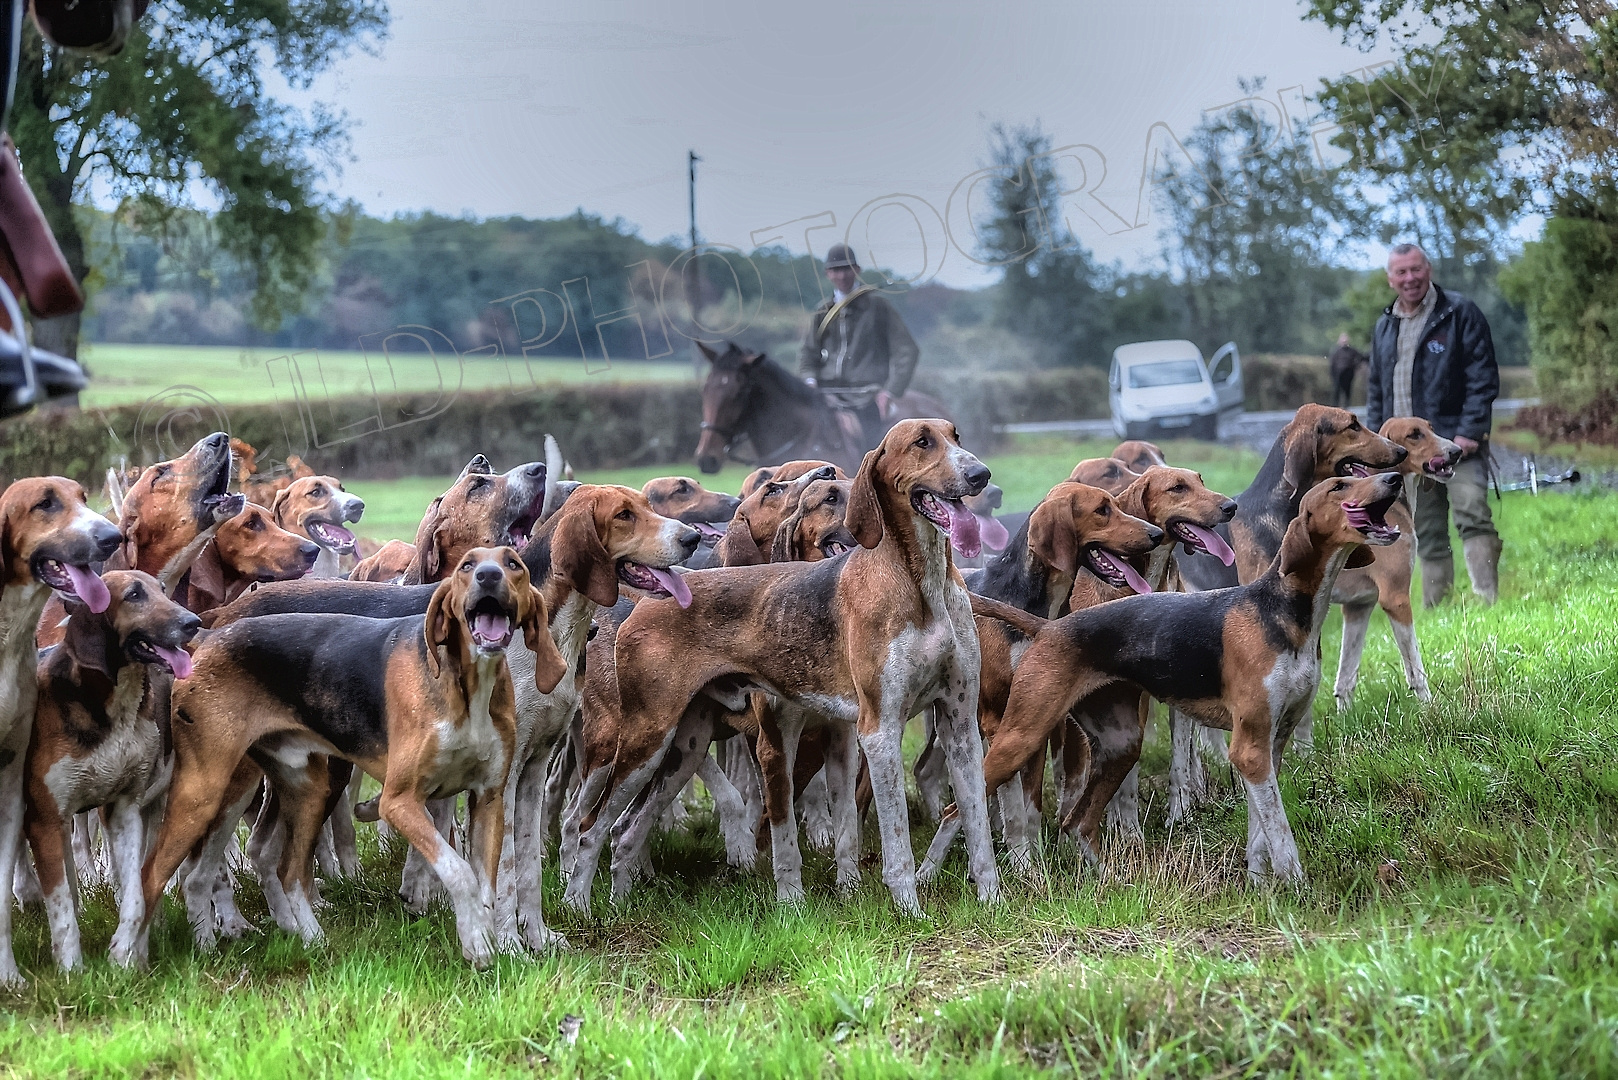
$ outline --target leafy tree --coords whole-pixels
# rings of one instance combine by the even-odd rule
[[[1340,298],[1350,276],[1332,263],[1344,236],[1358,234],[1365,215],[1341,192],[1334,175],[1316,168],[1307,143],[1252,107],[1240,106],[1206,117],[1185,141],[1194,164],[1171,169],[1162,182],[1170,207],[1170,224],[1163,236],[1167,256],[1182,277],[1192,336],[1210,347],[1234,339],[1245,349],[1267,352],[1315,351],[1325,347],[1328,328],[1343,317]],[[1243,91],[1255,95],[1263,86],[1258,82],[1243,84]]]
[[[1002,326],[1042,346],[1056,363],[1105,365],[1110,355],[1104,345],[1107,327],[1106,276],[1093,265],[1089,254],[1066,228],[1057,201],[1062,187],[1054,162],[1049,156],[1051,141],[1037,123],[1031,126],[991,127],[990,166],[1000,168],[1002,176],[992,185],[991,215],[977,227],[983,256],[1004,265],[1003,277],[997,286],[995,320]]]
[[[389,16],[382,0],[158,0],[133,30],[121,55],[106,61],[91,60],[47,45],[29,25],[24,41],[11,129],[27,174],[74,274],[83,282],[89,275],[85,238],[73,208],[92,183],[121,199],[127,213],[146,220],[162,219],[178,207],[216,204],[210,223],[221,245],[254,274],[253,318],[270,327],[297,306],[311,278],[316,254],[328,231],[318,185],[324,169],[334,167],[346,149],[344,115],[317,108],[305,115],[268,95],[264,83],[266,57],[290,86],[300,89],[354,48],[371,49],[384,37]],[[80,320],[73,316],[35,325],[36,340],[61,352],[76,355]]]

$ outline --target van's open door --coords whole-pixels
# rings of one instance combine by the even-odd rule
[[[1244,390],[1239,353],[1235,342],[1228,342],[1217,351],[1210,360],[1208,366],[1221,413],[1239,411],[1243,408]]]

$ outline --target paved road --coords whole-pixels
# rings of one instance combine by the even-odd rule
[[[1221,419],[1219,427],[1219,442],[1249,446],[1261,452],[1267,451],[1280,431],[1294,414],[1290,409],[1285,411],[1243,412]],[[1116,437],[1111,420],[1085,420],[1042,422],[1003,425],[996,430],[1009,434],[1063,433],[1085,438],[1111,439]],[[1496,419],[1515,412],[1526,404],[1532,403],[1532,399],[1501,399],[1495,405]],[[1363,418],[1366,411],[1361,407],[1353,410]]]

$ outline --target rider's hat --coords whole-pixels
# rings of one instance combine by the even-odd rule
[[[858,268],[858,263],[851,248],[847,245],[842,243],[832,244],[827,253],[824,263],[825,269],[842,268]]]

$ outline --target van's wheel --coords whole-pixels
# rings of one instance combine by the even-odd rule
[[[1192,437],[1199,440],[1208,441],[1218,441],[1218,419],[1217,415],[1198,417],[1192,428]]]
[[[1149,433],[1149,425],[1139,422],[1125,422],[1125,440],[1130,441],[1143,441],[1148,439]]]

